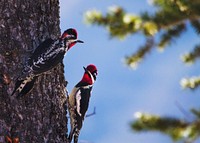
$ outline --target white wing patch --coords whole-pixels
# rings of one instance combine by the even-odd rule
[[[89,72],[88,72],[90,75],[92,82],[93,85],[95,81],[93,75]]]
[[[76,94],[76,98],[75,96],[76,100],[76,104],[77,108],[75,109],[77,109],[77,113],[81,116],[83,115],[80,113],[81,106],[80,108],[81,104],[80,102],[81,98],[81,91],[79,89],[77,93]]]

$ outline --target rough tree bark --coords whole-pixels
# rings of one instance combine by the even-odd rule
[[[12,138],[16,137],[20,139],[20,143],[42,143],[46,142],[51,143],[61,143],[66,142],[65,134],[67,130],[66,124],[67,122],[65,109],[63,107],[66,101],[65,90],[65,84],[63,64],[60,64],[59,66],[52,70],[50,74],[41,75],[37,80],[33,90],[27,95],[19,99],[10,96],[14,86],[16,78],[20,75],[26,60],[30,56],[32,51],[37,47],[40,42],[49,37],[54,38],[60,36],[59,19],[59,0],[1,0],[0,3],[0,142],[4,142],[6,135]]]

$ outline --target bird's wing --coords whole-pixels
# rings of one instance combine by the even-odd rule
[[[60,45],[60,44],[59,40],[47,39],[38,46],[30,58],[28,62],[28,64],[26,68],[28,69],[27,71],[31,70],[34,74],[38,75],[48,71],[54,67],[59,63],[61,62],[64,56],[65,52],[64,46]]]
[[[30,58],[31,59],[35,59],[33,60],[39,59],[37,58],[41,56],[41,55],[49,50],[49,47],[51,47],[51,45],[56,41],[50,38],[49,38],[47,39],[41,43],[39,45],[35,50]]]
[[[90,90],[89,88],[83,89],[85,88],[79,88],[78,92],[77,90],[75,97],[76,99],[76,103],[77,109],[76,107],[78,115],[83,118],[85,117],[85,114],[87,110],[89,105],[90,94]]]

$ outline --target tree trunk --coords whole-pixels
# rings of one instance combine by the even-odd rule
[[[66,101],[64,72],[63,64],[61,64],[54,69],[52,69],[50,73],[41,75],[37,80],[32,91],[25,96],[18,99],[10,96],[10,95],[13,90],[16,79],[21,73],[26,60],[31,54],[34,49],[44,40],[49,37],[54,38],[60,36],[59,19],[59,0],[1,0],[0,3],[0,73],[0,143],[5,141],[6,136],[12,138],[19,138],[20,143],[42,143],[46,142],[51,143],[61,143],[66,142],[65,134],[67,131],[66,123],[67,124],[66,112],[64,106]]]

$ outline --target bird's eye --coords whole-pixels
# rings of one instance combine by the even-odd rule
[[[68,40],[75,39],[75,36],[73,35],[67,35],[66,38]]]
[[[72,39],[76,39],[76,36],[73,34],[71,34],[66,32],[62,34],[61,38],[64,39],[68,40]]]
[[[97,72],[92,73],[96,76],[97,76]]]

